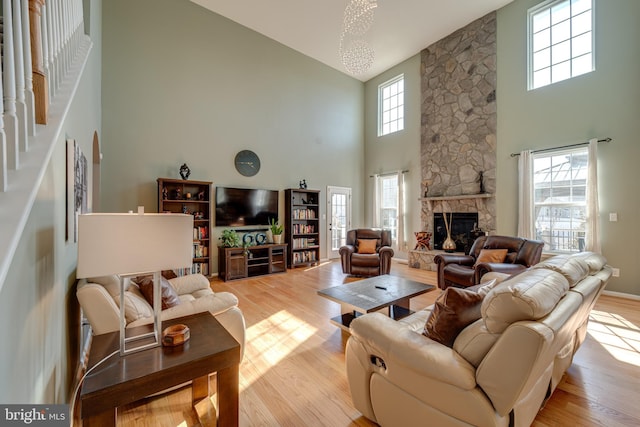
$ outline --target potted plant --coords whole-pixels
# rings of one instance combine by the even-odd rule
[[[221,237],[218,239],[222,241],[222,246],[229,248],[238,247],[242,246],[241,240],[239,236],[235,230],[231,229],[225,229],[222,233]]]
[[[282,243],[282,235],[284,230],[283,226],[278,224],[277,220],[275,218],[271,218],[270,221],[270,230],[273,237],[273,242],[277,244]]]

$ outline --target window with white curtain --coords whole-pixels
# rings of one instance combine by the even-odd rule
[[[405,243],[404,219],[405,211],[404,204],[405,196],[404,174],[400,172],[375,176],[374,217],[374,227],[390,230],[394,249],[405,250],[406,242]]]
[[[524,151],[520,153],[519,168],[520,172],[519,187],[519,214],[518,233],[520,237],[542,240],[545,244],[543,249],[547,252],[580,252],[586,250],[600,252],[598,194],[597,183],[597,140],[593,139],[588,145],[554,150],[543,150],[539,152]]]
[[[536,237],[545,242],[545,249],[555,252],[576,252],[583,251],[585,247],[587,208],[587,185],[588,165],[589,161],[587,147],[577,149],[548,153],[533,154],[533,202]]]

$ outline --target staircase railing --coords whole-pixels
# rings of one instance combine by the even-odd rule
[[[3,285],[7,272],[28,218],[55,144],[61,134],[61,128],[74,95],[92,46],[91,40],[84,33],[83,0],[2,0],[2,55],[0,75],[0,177],[0,290]]]

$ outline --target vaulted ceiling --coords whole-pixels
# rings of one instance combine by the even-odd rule
[[[478,18],[509,3],[514,0],[377,0],[373,25],[363,38],[376,54],[373,64],[366,72],[352,76],[362,81],[366,81],[421,51],[428,46]],[[191,1],[340,71],[349,74],[341,62],[338,54],[344,13],[348,0],[324,0],[320,1],[304,0],[191,0]]]

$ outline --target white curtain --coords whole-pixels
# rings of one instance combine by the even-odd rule
[[[398,171],[398,219],[397,242],[398,250],[405,252],[407,251],[406,233],[405,226],[405,176],[402,171]]]
[[[585,250],[600,253],[601,251],[600,236],[599,238],[600,231],[598,190],[597,179],[597,149],[598,139],[590,139],[588,149],[588,162],[587,191],[586,198],[587,206],[586,233]]]
[[[535,239],[535,231],[533,213],[533,184],[532,180],[533,174],[533,158],[531,150],[527,150],[520,153],[518,164],[519,170],[519,198],[518,229],[518,236],[528,239]]]
[[[374,181],[373,198],[373,204],[372,227],[377,228],[381,227],[381,220],[380,216],[381,206],[381,199],[380,176],[375,174]]]

